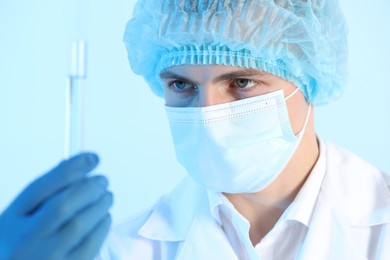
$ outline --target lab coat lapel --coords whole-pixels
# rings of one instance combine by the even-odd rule
[[[335,209],[330,206],[325,198],[320,195],[317,204],[317,208],[313,215],[307,235],[303,244],[297,255],[296,259],[305,260],[310,260],[314,259],[318,260],[341,259],[349,259],[360,260],[367,259],[364,254],[361,253],[354,240],[351,231],[349,223],[342,216],[339,212],[335,212]]]
[[[141,236],[149,239],[170,242],[180,242],[176,254],[176,259],[184,260],[197,259],[238,259],[233,250],[222,229],[217,223],[211,215],[206,190],[186,177],[181,184],[174,190],[159,201],[148,219],[138,232]]]
[[[209,207],[202,207],[195,218],[186,238],[178,252],[177,259],[186,260],[213,259],[222,259],[231,260],[238,259],[220,225],[212,218]]]
[[[143,237],[154,240],[165,241],[180,241],[185,240],[190,229],[193,223],[194,216],[197,214],[199,208],[203,207],[204,203],[207,203],[207,194],[204,189],[195,183],[189,178],[187,177],[171,192],[161,198],[159,202],[156,205],[151,214],[143,226],[139,229],[138,234]]]

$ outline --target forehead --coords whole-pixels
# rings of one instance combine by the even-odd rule
[[[164,79],[171,78],[175,78],[179,76],[184,76],[195,77],[199,78],[199,77],[211,79],[214,78],[219,77],[222,75],[228,75],[240,77],[270,76],[273,75],[272,74],[256,69],[249,69],[240,67],[219,65],[189,65],[185,64],[185,65],[174,66],[163,70],[160,74],[160,78]]]

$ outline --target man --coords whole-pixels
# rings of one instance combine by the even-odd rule
[[[140,0],[126,29],[125,38],[132,70],[144,77],[156,94],[164,98],[178,161],[185,167],[190,176],[150,209],[114,228],[100,256],[104,259],[390,259],[390,214],[389,177],[350,153],[336,146],[324,143],[314,132],[313,106],[329,103],[341,95],[345,83],[347,47],[345,22],[336,1],[258,1],[206,0],[202,1],[174,0],[162,1]]]
[[[344,85],[346,52],[346,33],[345,24],[337,3],[333,1],[239,1],[141,0],[136,7],[133,18],[128,24],[125,37],[133,70],[145,77],[156,94],[164,97],[178,160],[190,175],[152,208],[115,227],[100,255],[104,259],[390,259],[390,213],[389,176],[379,171],[355,156],[333,145],[324,143],[314,132],[313,106],[330,102],[340,96]],[[98,159],[95,154],[82,154],[63,163],[27,187],[0,217],[0,259],[91,259],[99,249],[110,225],[110,218],[107,212],[112,204],[112,195],[107,190],[107,180],[102,176],[90,177],[86,174],[97,165]]]

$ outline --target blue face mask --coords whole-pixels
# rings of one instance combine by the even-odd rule
[[[268,186],[279,175],[293,155],[304,133],[310,113],[310,107],[302,130],[296,137],[292,130],[285,101],[296,93],[298,89],[285,98],[282,90],[277,91],[267,94],[228,103],[205,107],[192,107],[186,108],[166,107],[177,158],[195,181],[211,190],[228,193],[250,193],[260,191]]]

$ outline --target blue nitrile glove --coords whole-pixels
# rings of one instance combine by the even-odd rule
[[[84,260],[93,259],[97,254],[107,234],[111,224],[111,218],[108,212],[113,202],[112,194],[107,190],[108,182],[104,176],[87,176],[88,172],[95,168],[98,163],[98,157],[90,153],[84,153],[62,162],[55,168],[46,174],[38,178],[27,187],[20,194],[0,216],[0,259],[13,260],[31,259],[35,260],[60,259],[77,259]]]

